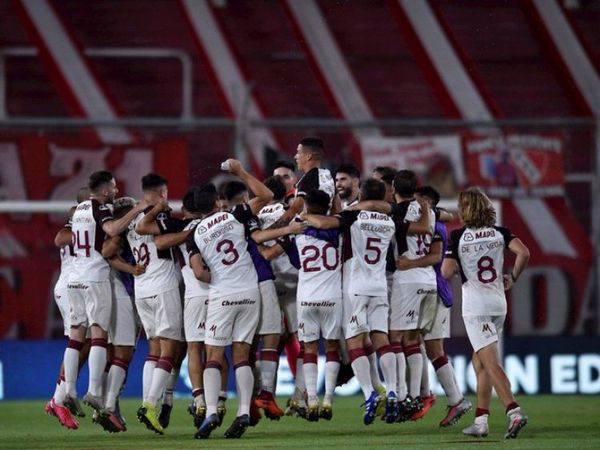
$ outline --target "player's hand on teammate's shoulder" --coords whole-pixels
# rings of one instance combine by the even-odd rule
[[[428,201],[424,199],[425,198],[418,196],[420,197],[416,197],[416,201],[417,201],[421,209],[421,211],[425,211],[429,209],[430,206],[429,205]]]

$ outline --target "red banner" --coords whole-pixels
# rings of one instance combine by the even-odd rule
[[[519,195],[533,195],[537,196],[558,195],[564,195],[563,185],[565,181],[563,155],[563,144],[560,134],[513,134],[480,136],[467,134],[464,138],[464,148],[469,184],[484,187],[492,196],[503,197]]]
[[[141,177],[151,171],[159,173],[169,180],[169,194],[171,198],[181,198],[188,186],[188,145],[185,139],[167,139],[134,146],[103,146],[92,148],[81,143],[81,139],[69,136],[48,137],[44,136],[26,136],[21,138],[0,140],[0,199],[13,200],[72,200],[74,205],[78,189],[85,185],[90,172],[105,169],[112,171],[117,181],[120,196],[127,195],[137,198],[141,196]],[[12,215],[0,214],[0,337],[42,338],[49,334],[52,323],[49,316],[54,282],[57,278],[60,265],[58,251],[53,245],[54,236],[67,216],[66,212],[62,214],[24,214]]]

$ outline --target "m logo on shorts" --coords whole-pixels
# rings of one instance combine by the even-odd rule
[[[407,313],[406,317],[408,317],[412,320],[416,319],[415,318],[415,311],[413,310],[411,310]]]
[[[482,327],[482,332],[485,333],[487,332],[488,333],[492,334],[492,331],[490,325],[488,323],[484,323]]]
[[[305,323],[301,322],[298,325],[299,330],[305,331],[304,330],[304,324]]]
[[[210,331],[213,333],[213,337],[215,337],[217,328],[217,325],[213,325],[210,327]]]
[[[204,330],[205,328],[205,322],[200,322],[198,328],[199,329],[200,329]],[[213,334],[214,336],[214,331],[216,331],[216,326],[214,326],[215,330],[213,330]]]
[[[355,323],[353,324],[358,324],[357,316],[356,315],[352,315],[350,322],[350,324]]]

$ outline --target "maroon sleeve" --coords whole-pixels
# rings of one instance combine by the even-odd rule
[[[361,211],[359,210],[345,210],[334,216],[334,217],[338,218],[339,222],[339,228],[341,232],[348,230],[357,219]]]
[[[94,218],[98,224],[102,224],[107,221],[114,220],[112,209],[112,206],[109,204],[101,204],[95,200],[92,200],[92,212]]]
[[[188,236],[186,240],[186,247],[189,257],[191,257],[196,254],[200,254],[200,252],[195,241],[195,235],[196,227],[194,227],[191,232]]]
[[[505,243],[505,248],[508,248],[511,241],[517,237],[507,228],[505,227],[495,227],[495,229],[501,233],[504,239]]]
[[[465,230],[465,228],[460,228],[462,229],[455,230],[451,232],[445,256],[447,258],[458,260],[459,259],[458,246],[461,237]]]

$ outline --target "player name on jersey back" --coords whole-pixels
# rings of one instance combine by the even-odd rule
[[[255,268],[247,249],[248,245],[246,238],[245,226],[230,212],[216,212],[204,218],[196,227],[194,235],[194,241],[198,250],[209,268],[211,273],[211,280],[209,285],[211,297],[219,297],[258,288],[258,280]]]

